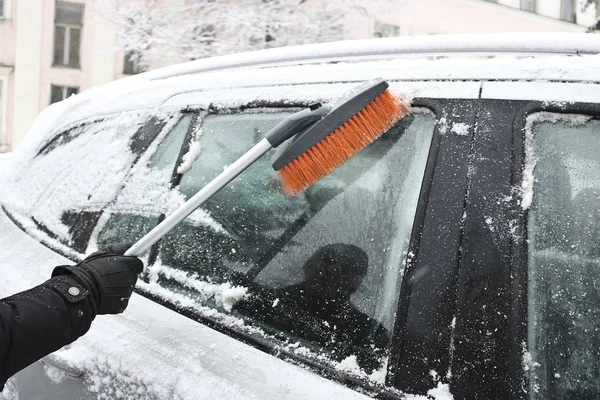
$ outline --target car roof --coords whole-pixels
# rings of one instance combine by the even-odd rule
[[[487,56],[504,54],[525,56],[542,55],[595,55],[600,53],[600,38],[595,35],[576,33],[512,33],[508,34],[470,34],[414,36],[345,41],[276,48],[198,60],[162,68],[129,78],[131,80],[152,80],[218,70],[273,66],[364,60],[378,60],[389,58],[470,55],[480,55]]]
[[[476,98],[479,93],[479,81],[530,81],[545,82],[600,83],[600,35],[574,33],[562,34],[518,34],[442,35],[359,40],[277,48],[199,60],[158,69],[96,87],[68,99],[53,111],[62,115],[52,126],[52,131],[86,118],[127,110],[156,107],[164,104],[178,106],[192,105],[207,106],[194,92],[211,92],[211,104],[221,102],[232,107],[259,98],[300,103],[319,96],[324,98],[335,96],[349,84],[378,77],[404,84],[391,87],[410,97],[433,97]],[[336,91],[318,87],[298,91],[297,85],[313,85],[343,83]]]

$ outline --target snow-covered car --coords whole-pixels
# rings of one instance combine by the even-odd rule
[[[412,112],[339,169],[298,196],[283,196],[267,157],[262,158],[142,256],[147,267],[124,315],[98,317],[84,337],[20,372],[5,391],[26,399],[311,399],[412,398],[408,394],[444,399],[600,398],[600,55],[600,35],[524,35],[442,36],[383,39],[284,48],[202,60],[153,71],[84,92],[45,109],[14,154],[10,170],[2,172],[0,226],[1,297],[43,282],[55,265],[76,261],[96,249],[115,242],[134,242],[255,143],[284,116],[310,104],[334,99],[363,81],[378,77],[388,80],[392,92],[410,97]],[[311,262],[338,247],[353,250],[347,269],[339,272]],[[346,296],[322,305],[328,287],[344,288]],[[298,301],[299,293],[311,293],[307,302]]]

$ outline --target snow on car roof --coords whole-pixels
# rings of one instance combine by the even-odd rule
[[[579,33],[503,33],[501,34],[463,34],[416,36],[353,40],[277,48],[203,59],[180,64],[149,72],[129,79],[138,80],[159,79],[202,72],[235,68],[243,68],[273,65],[294,64],[363,59],[375,60],[389,57],[439,55],[471,54],[522,54],[526,55],[541,54],[569,54],[576,55],[600,53],[600,37]]]
[[[77,104],[79,110],[76,114],[85,113],[86,109],[96,114],[119,110],[157,106],[171,97],[184,92],[240,88],[254,88],[268,98],[269,90],[259,89],[279,85],[295,85],[340,82],[357,82],[379,77],[393,81],[415,82],[419,81],[428,82],[428,86],[436,86],[443,82],[491,80],[497,81],[507,80],[579,82],[600,82],[600,77],[597,72],[600,65],[600,55],[592,56],[542,56],[521,58],[513,56],[488,59],[465,57],[445,59],[407,59],[376,61],[345,62],[333,64],[303,65],[208,72],[154,80],[118,81],[93,89],[93,96],[85,96],[87,92],[75,97],[84,97]],[[228,95],[230,101],[235,99],[235,91],[231,90]]]
[[[195,91],[214,91],[209,102],[207,95],[202,102],[197,96],[195,105],[233,106],[256,99],[277,101],[302,102],[311,100],[305,86],[300,91],[296,85],[339,82],[350,83],[381,77],[388,80],[405,82],[397,89],[409,96],[477,98],[479,81],[547,81],[599,83],[600,77],[597,72],[600,65],[600,36],[580,34],[517,34],[513,35],[438,35],[431,37],[419,37],[353,41],[288,47],[205,59],[163,68],[96,87],[45,109],[38,120],[44,121],[43,125],[36,123],[35,135],[28,135],[32,141],[80,120],[119,111],[157,107],[173,97]],[[440,54],[459,54],[448,58],[439,58]],[[274,86],[287,86],[288,88],[274,92]],[[343,62],[330,62],[344,54]],[[300,63],[300,64],[268,66],[279,63]],[[308,60],[321,64],[301,64]],[[181,106],[184,99],[180,98],[176,106]],[[566,54],[595,54],[582,56]],[[323,86],[319,90],[326,96]],[[242,96],[242,88],[247,89]]]

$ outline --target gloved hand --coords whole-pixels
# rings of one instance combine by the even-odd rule
[[[127,306],[137,279],[137,275],[143,271],[143,263],[138,257],[122,255],[131,245],[127,244],[116,244],[92,254],[75,266],[57,266],[52,273],[52,277],[63,275],[69,275],[75,277],[88,291],[98,314],[117,314],[123,312]]]

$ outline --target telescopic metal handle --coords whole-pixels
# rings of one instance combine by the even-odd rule
[[[259,143],[252,148],[236,161],[224,169],[222,173],[215,178],[149,232],[124,253],[127,256],[138,256],[143,253],[164,236],[184,219],[220,190],[263,155],[273,147],[271,145],[267,139],[262,139]]]

